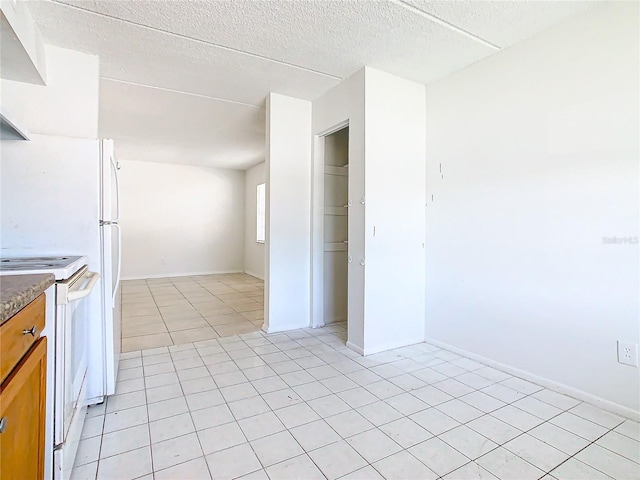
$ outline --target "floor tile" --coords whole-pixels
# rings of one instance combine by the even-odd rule
[[[173,344],[173,341],[168,333],[160,333],[134,337],[123,338],[121,346],[123,352],[127,352],[137,350],[142,350],[156,347],[165,346]]]
[[[252,441],[250,443],[261,464],[265,468],[272,465],[289,459],[298,456],[304,452],[294,437],[287,431],[283,431],[278,433]]]
[[[532,397],[552,405],[562,410],[566,410],[576,406],[582,402],[566,395],[561,394],[547,389],[543,389],[533,394]]]
[[[275,410],[275,413],[283,424],[289,429],[313,421],[317,420],[320,418],[306,403],[301,403]]]
[[[495,384],[488,387],[481,389],[480,391],[506,403],[511,403],[525,397],[525,394],[519,392],[513,389],[508,387],[501,384]]]
[[[439,436],[439,438],[460,452],[468,458],[474,460],[494,449],[498,447],[497,444],[464,425],[461,425]]]
[[[402,450],[402,447],[395,442],[382,431],[378,429],[372,429],[353,436],[346,440],[368,463],[373,463]]]
[[[607,432],[606,428],[568,412],[565,412],[551,419],[550,422],[566,430],[591,441],[595,440]]]
[[[535,467],[521,458],[501,447],[500,447],[475,460],[481,466],[499,478],[508,479],[531,480],[540,478],[544,475],[543,471]]]
[[[408,451],[430,469],[440,476],[444,475],[456,469],[469,462],[469,459],[459,452],[438,438],[432,438],[428,440],[408,449]]]
[[[459,422],[446,415],[435,408],[431,408],[409,416],[411,419],[418,424],[434,435],[439,435],[460,425]]]
[[[409,453],[406,451],[401,451],[385,458],[377,462],[373,465],[375,469],[383,475],[383,477],[389,480],[434,480],[438,478],[437,474],[431,470]]]
[[[523,431],[527,431],[543,423],[544,419],[526,412],[514,406],[515,404],[512,405],[508,405],[495,411],[491,412],[491,415]]]
[[[511,406],[536,416],[544,420],[548,420],[562,413],[562,410],[549,404],[529,396],[514,402]]]
[[[185,435],[152,444],[151,446],[153,457],[153,464],[155,469],[160,470],[176,465],[195,458],[201,457],[203,454],[198,437],[195,433]]]
[[[568,460],[550,472],[553,477],[559,480],[611,480],[611,477],[601,472],[578,460],[575,457]]]
[[[504,448],[512,452],[543,471],[548,472],[556,466],[568,459],[569,455],[559,450],[536,438],[525,433],[519,436],[503,445]]]
[[[154,474],[155,480],[173,480],[180,479],[203,480],[210,480],[211,476],[204,456],[161,470],[156,470]]]
[[[97,476],[97,480],[107,480],[129,478],[136,478],[153,472],[152,471],[151,450],[149,446],[104,459],[99,462]]]
[[[575,458],[580,461],[614,478],[621,479],[625,479],[640,478],[640,464],[632,461],[596,444],[592,444],[577,454]]]
[[[596,441],[596,444],[625,457],[628,459],[640,464],[640,442],[628,437],[613,431],[611,431]]]
[[[137,407],[108,414],[105,416],[105,420],[103,432],[108,433],[118,430],[147,423],[148,421],[147,410],[147,405]]]
[[[323,420],[318,420],[307,424],[296,427],[290,430],[291,433],[304,450],[308,452],[341,440],[341,437]]]
[[[270,479],[287,480],[298,480],[302,479],[309,480],[324,480],[325,477],[309,457],[309,456],[305,454],[271,466],[266,469]]]
[[[405,449],[422,442],[434,436],[428,431],[408,418],[405,417],[382,426],[380,428],[384,433]]]
[[[490,415],[485,415],[468,423],[467,426],[498,444],[501,445],[516,437],[522,433],[520,430]]]
[[[546,422],[529,431],[528,434],[538,439],[555,448],[564,452],[569,455],[573,455],[587,446],[590,442],[590,441],[561,428],[549,422]]]
[[[376,426],[379,426],[401,418],[403,415],[392,407],[384,402],[379,401],[356,409],[359,413]]]
[[[100,415],[92,417],[87,417],[85,420],[81,436],[81,439],[84,439],[102,435],[102,433],[104,422],[104,415]]]
[[[83,465],[97,461],[99,457],[101,446],[102,438],[98,436],[86,439],[80,441],[78,445],[78,449],[76,455],[76,465]]]
[[[109,413],[147,404],[145,391],[136,391],[134,392],[118,395],[108,396],[106,412]]]
[[[326,422],[343,438],[346,438],[373,428],[375,426],[355,410],[351,410],[337,415],[325,418]]]
[[[623,423],[625,419],[596,407],[585,403],[581,403],[570,410],[570,413],[578,416],[609,429],[614,428]]]
[[[179,415],[174,416],[164,419],[150,422],[149,427],[149,431],[152,443],[156,443],[190,433],[196,431],[190,413],[184,413]]]
[[[313,451],[308,454],[313,461],[328,479],[336,479],[359,469],[367,465],[367,463],[345,440],[332,444]]]
[[[290,406],[297,404],[302,403],[302,401],[296,393],[288,388],[261,395],[268,404],[272,410],[275,410]]]
[[[457,399],[454,399],[439,405],[435,408],[450,417],[461,423],[465,423],[470,421],[483,415],[483,412],[468,404]]]
[[[100,457],[104,458],[113,456],[150,445],[149,427],[145,424],[120,430],[106,434],[102,438],[102,446],[100,452]]]
[[[431,406],[436,406],[440,404],[451,400],[453,397],[447,393],[433,386],[429,385],[418,389],[411,391],[411,394],[422,401]]]
[[[266,402],[259,396],[253,397],[227,403],[236,419],[238,420],[268,412],[270,408]]]
[[[485,413],[490,413],[505,406],[504,402],[493,397],[481,391],[476,391],[458,398],[462,401]]]
[[[208,391],[194,393],[185,395],[186,402],[188,405],[189,410],[193,412],[201,409],[222,404],[225,403],[221,393],[217,390],[206,390]]]
[[[625,422],[615,428],[614,431],[631,438],[637,441],[640,441],[640,423],[630,420],[626,420]]]
[[[197,435],[205,455],[211,453],[226,449],[246,442],[246,438],[236,422],[231,422],[210,428],[198,431]]]
[[[235,478],[260,470],[262,467],[258,459],[247,442],[233,447],[207,455],[206,458],[213,480],[229,480]]]
[[[526,395],[530,395],[543,389],[543,388],[535,384],[520,378],[514,377],[508,379],[499,383],[502,385],[515,390]]]
[[[267,412],[259,415],[237,421],[246,438],[250,441],[276,433],[285,430],[285,427],[273,412]],[[318,432],[318,436],[322,436],[322,432]]]
[[[471,462],[442,477],[443,480],[494,480],[498,478],[475,462]]]
[[[76,464],[73,469],[71,476],[71,480],[95,480],[97,472],[98,461],[83,465]]]
[[[340,480],[385,480],[383,476],[373,467],[370,465],[366,466],[340,478]]]

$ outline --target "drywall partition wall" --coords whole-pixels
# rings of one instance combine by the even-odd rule
[[[270,332],[310,326],[310,219],[311,159],[311,102],[272,93],[267,98],[266,218],[265,311],[264,329]]]
[[[121,223],[123,237],[122,254],[122,273],[124,279],[235,272],[243,272],[244,242],[244,171],[159,163],[120,160],[119,178],[121,202]]]
[[[367,69],[365,80],[365,181],[365,312],[364,345],[367,354],[424,341],[425,275],[424,267],[425,249],[425,159],[426,135],[425,86],[373,69]]]
[[[349,209],[348,237],[349,241],[348,253],[353,259],[348,268],[348,338],[347,345],[360,353],[364,353],[364,268],[359,264],[364,255],[364,206],[357,200],[364,196],[365,130],[364,116],[365,110],[365,69],[361,69],[350,77],[313,102],[313,118],[312,129],[314,137],[312,209],[313,230],[312,235],[312,267],[313,271],[312,284],[313,325],[323,325],[323,279],[324,245],[323,231],[324,217],[324,142],[319,136],[326,135],[349,125],[349,181],[348,190],[352,205]]]
[[[245,235],[244,258],[244,272],[264,280],[265,247],[265,243],[258,243],[256,240],[257,201],[256,192],[257,185],[265,183],[266,179],[265,174],[266,166],[263,162],[245,171]]]
[[[95,56],[47,45],[45,50],[47,63],[47,86],[43,86],[7,80],[0,80],[2,109],[7,108],[30,133],[85,138],[98,138],[99,70],[99,58]]]
[[[640,343],[639,280],[639,97],[639,15],[637,2],[612,2],[427,86],[427,247],[426,330],[429,337],[573,389],[638,413],[640,409],[639,369],[617,363],[616,340]]]
[[[349,246],[348,253],[352,260],[348,268],[348,346],[361,353],[367,354],[424,341],[424,265],[425,143],[425,86],[366,67],[315,101],[313,105],[313,134],[319,136],[325,135],[348,123],[349,127]],[[324,202],[322,188],[323,142],[316,140],[314,153],[313,234],[314,270],[314,318],[322,318],[321,309],[315,299],[322,299],[322,280],[319,254],[322,250],[322,218]]]

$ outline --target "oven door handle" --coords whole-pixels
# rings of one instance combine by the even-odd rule
[[[67,303],[75,301],[83,298],[89,295],[100,277],[100,273],[87,271],[84,276],[88,281],[85,287],[77,290],[72,287],[67,294]],[[78,285],[83,282],[77,282]]]

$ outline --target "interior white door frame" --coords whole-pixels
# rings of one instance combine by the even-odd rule
[[[313,140],[312,171],[312,181],[311,190],[312,194],[311,223],[312,227],[311,238],[311,303],[312,329],[324,326],[324,221],[324,174],[325,152],[325,137],[349,126],[349,119],[346,119],[315,135]]]

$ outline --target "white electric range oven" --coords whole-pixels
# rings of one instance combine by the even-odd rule
[[[47,292],[47,314],[46,325],[41,335],[48,337],[47,368],[47,418],[53,417],[53,424],[49,423],[46,429],[45,466],[45,478],[66,479],[70,477],[81,434],[86,412],[86,396],[85,392],[87,372],[88,318],[89,310],[84,299],[90,294],[99,278],[99,274],[88,270],[88,259],[84,256],[61,256],[57,257],[29,257],[0,259],[0,275],[12,275],[46,273],[52,273],[55,277],[55,284]]]

